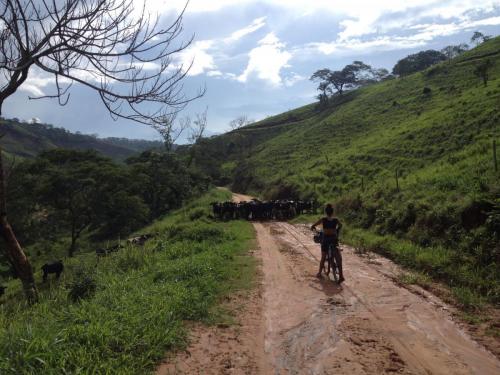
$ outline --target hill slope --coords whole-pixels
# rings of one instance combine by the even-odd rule
[[[92,149],[116,160],[123,160],[132,155],[149,149],[162,147],[162,142],[142,140],[131,140],[123,138],[99,138],[89,135],[78,134],[72,133],[62,128],[56,128],[50,125],[44,124],[31,124],[15,121],[17,120],[0,120],[0,128],[3,135],[1,142],[2,147],[8,154],[23,157],[34,157],[42,151],[55,148],[62,148],[82,150]]]
[[[460,264],[471,265],[455,285],[475,284],[474,289],[486,293],[496,301],[500,301],[500,285],[496,285],[493,290],[478,279],[500,280],[500,174],[494,170],[492,146],[493,140],[500,145],[500,38],[494,38],[457,58],[434,66],[422,72],[364,87],[333,98],[327,108],[321,110],[314,104],[293,110],[230,133],[205,141],[203,152],[205,162],[218,161],[220,166],[215,176],[220,182],[231,183],[236,191],[249,192],[269,198],[292,196],[335,202],[339,212],[353,227],[367,229],[387,242],[390,236],[423,247],[436,246],[453,251],[453,262],[449,254],[438,259],[439,250],[429,253],[429,261],[416,259],[426,251],[416,249],[405,263],[423,262],[420,269],[449,279],[456,276],[443,270],[448,266],[451,273]],[[487,86],[473,73],[487,58],[492,62]],[[476,274],[476,280],[468,280]]]
[[[248,164],[251,178],[237,179],[239,190],[261,191],[281,180],[292,182],[303,192],[316,190],[318,197],[329,197],[360,187],[362,175],[367,185],[385,185],[389,180],[394,186],[394,175],[397,168],[405,184],[411,174],[434,170],[440,161],[447,161],[451,170],[461,170],[454,164],[484,152],[477,149],[480,144],[486,147],[498,133],[500,98],[500,39],[496,38],[448,63],[442,63],[422,72],[403,78],[391,80],[350,92],[334,99],[326,110],[319,111],[313,104],[267,119],[256,124],[213,139],[211,144],[224,145],[226,163],[222,165],[232,178],[237,171],[236,165]],[[487,88],[473,73],[474,68],[483,60],[482,55],[489,55],[494,64]],[[431,89],[430,94],[423,94],[424,86]],[[491,156],[486,169],[491,169]]]

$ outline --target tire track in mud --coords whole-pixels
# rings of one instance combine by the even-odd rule
[[[335,344],[334,354],[349,361],[354,360],[359,366],[353,369],[349,373],[405,373],[426,374],[500,374],[500,363],[496,358],[474,342],[454,324],[447,311],[438,309],[423,298],[395,285],[393,281],[367,264],[348,247],[344,247],[343,255],[347,282],[333,300],[337,317],[335,327],[340,338]],[[313,242],[310,237],[296,227],[286,223],[270,224],[283,232],[279,239],[290,247],[301,248],[304,258],[311,262],[319,262],[319,246]],[[376,364],[388,354],[392,363],[382,369]],[[340,361],[340,373],[348,373],[344,363]]]
[[[367,317],[357,316],[350,317],[354,301],[345,301],[340,287],[329,280],[320,280],[315,277],[316,257],[310,250],[307,257],[297,251],[297,241],[293,238],[290,242],[290,234],[283,222],[272,224],[255,224],[260,246],[267,247],[267,254],[272,254],[273,260],[263,258],[264,282],[264,310],[266,325],[266,350],[275,374],[381,374],[394,373],[409,374],[413,373],[399,356],[389,341],[385,339],[376,325],[371,324]],[[272,305],[281,298],[280,304],[286,304],[286,310],[292,310],[292,319],[284,313],[278,320],[272,313],[276,307]],[[265,276],[271,273],[271,277],[278,273],[280,285],[273,285],[272,280],[267,280]],[[283,265],[279,270],[269,264],[273,261]],[[287,266],[291,268],[288,276],[280,272]],[[293,324],[293,318],[299,323]],[[297,272],[302,277],[296,278]]]
[[[385,331],[390,332],[386,329],[384,321],[370,305],[357,295],[349,286],[344,284],[342,287],[343,290],[347,290],[363,307],[371,313],[371,314],[378,322]],[[432,372],[426,368],[426,365],[413,355],[410,349],[400,340],[395,336],[391,338],[400,349],[404,349],[408,355],[413,356],[414,362],[418,364],[419,371],[426,374],[432,374]],[[312,258],[319,262],[321,257],[315,256],[290,228],[286,223],[279,223],[280,228],[284,229],[310,254]],[[403,364],[400,358],[396,358],[397,355],[391,351],[391,356],[395,363]],[[351,338],[351,342],[358,346],[362,346],[363,341],[357,340]],[[364,343],[370,343],[377,342],[377,340],[369,339],[364,341]],[[350,328],[355,332],[355,326]],[[361,319],[366,321],[370,319],[365,318]]]

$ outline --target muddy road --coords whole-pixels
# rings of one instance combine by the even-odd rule
[[[237,296],[231,302],[237,311],[238,324],[234,327],[199,327],[193,330],[192,343],[187,352],[179,353],[160,368],[158,373],[165,374],[183,373],[200,374],[479,374],[500,374],[500,362],[463,332],[453,321],[446,305],[429,293],[415,294],[397,285],[391,277],[397,270],[396,266],[382,257],[361,257],[351,248],[343,246],[342,252],[346,281],[340,288],[332,280],[316,278],[320,250],[307,227],[280,222],[254,223],[259,247],[252,254],[260,260],[258,287],[248,296]],[[235,199],[249,199],[245,196],[235,195]]]

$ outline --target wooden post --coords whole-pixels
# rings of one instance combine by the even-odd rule
[[[396,185],[397,191],[400,191],[398,176],[398,169],[396,169],[395,173]]]
[[[361,176],[361,189],[364,193],[364,176]]]
[[[493,154],[494,168],[495,172],[498,172],[497,154],[496,149],[496,140],[493,140],[493,145],[492,143],[493,149]]]

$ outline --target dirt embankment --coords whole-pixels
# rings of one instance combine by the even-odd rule
[[[471,339],[454,323],[446,305],[429,293],[415,294],[397,285],[388,276],[398,267],[382,257],[368,260],[355,254],[353,249],[344,246],[342,251],[346,280],[341,288],[328,279],[315,279],[320,251],[305,226],[295,226],[285,223],[255,223],[258,245],[253,255],[260,259],[259,286],[248,295],[235,296],[231,302],[238,324],[227,327],[198,327],[193,330],[192,343],[187,352],[179,353],[159,368],[158,374],[186,373],[191,374],[434,374],[500,374],[500,361]],[[236,195],[236,199],[244,200],[250,197]]]

